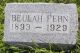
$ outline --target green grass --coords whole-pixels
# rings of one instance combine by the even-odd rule
[[[38,47],[40,46],[36,46],[38,44],[34,44],[35,46],[35,47],[30,48],[32,47],[28,47],[24,48],[23,46],[23,48],[12,46],[9,45],[3,42],[2,40],[4,33],[3,34],[4,28],[4,10],[6,3],[15,3],[13,2],[21,3],[25,3],[23,2],[28,3],[32,3],[30,2],[34,3],[37,2],[50,3],[73,3],[77,4],[78,14],[80,18],[80,0],[0,0],[0,53],[80,53],[80,31],[78,31],[77,38],[76,48],[73,48],[67,51],[62,50],[60,51],[61,50],[55,51],[56,50],[51,50],[52,48],[50,43],[49,45],[49,49]]]

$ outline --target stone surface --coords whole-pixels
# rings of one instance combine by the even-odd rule
[[[45,45],[45,43],[52,43],[56,44],[69,45],[75,45],[76,43],[76,38],[78,27],[78,18],[77,9],[75,4],[59,4],[53,3],[55,4],[49,3],[50,4],[46,3],[8,3],[7,5],[6,3],[5,12],[5,23],[4,21],[5,25],[4,38],[3,40],[8,43],[15,44],[13,43],[18,44],[18,43],[20,44],[25,43],[23,44],[27,44],[31,45],[29,43],[35,42],[37,43],[41,43]]]

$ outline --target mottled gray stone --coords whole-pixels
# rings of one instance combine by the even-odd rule
[[[8,3],[7,5],[6,3],[5,12],[5,23],[4,21],[5,25],[4,34],[4,38],[3,40],[8,43],[16,45],[15,44],[20,45],[18,44],[22,44],[24,47],[24,44],[30,45],[33,43],[31,42],[41,43],[45,45],[44,43],[51,43],[58,44],[62,45],[61,44],[66,46],[67,45],[75,45],[76,43],[76,39],[78,27],[78,16],[77,9],[75,4],[59,4],[53,3],[55,4],[51,3]],[[47,14],[52,15],[50,14],[57,15],[62,15],[67,16],[65,15],[69,16],[68,19],[69,22],[65,22],[64,24],[66,24],[70,27],[68,27],[68,31],[64,32],[63,31],[61,32],[56,31],[50,32],[46,32],[48,31],[44,30],[45,28],[41,30],[37,30],[32,28],[30,31],[24,31],[26,30],[22,31],[18,30],[18,31],[14,29],[15,30],[12,30],[10,29],[12,25],[11,25],[13,22],[14,21],[10,21],[11,19],[11,15],[13,14],[17,13],[15,14],[21,13],[23,15],[27,13],[34,13],[30,15],[32,15],[36,13],[37,16],[37,13],[43,13],[41,14],[45,16],[42,16],[45,17]],[[45,22],[39,23],[39,24],[35,22],[31,22],[30,25],[31,23],[31,27],[38,26],[38,25],[43,27],[47,27],[44,25],[47,25],[46,21],[45,23],[46,18],[44,18],[44,21]],[[48,23],[52,24],[50,23],[55,24],[51,22]],[[60,24],[57,22],[55,22],[56,25],[57,23]],[[21,23],[19,22],[15,22],[16,23]],[[25,23],[24,21],[23,23]],[[35,23],[37,24],[34,24]],[[28,44],[29,43],[31,44]]]

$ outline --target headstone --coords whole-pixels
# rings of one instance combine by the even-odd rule
[[[5,23],[4,21],[5,25],[4,38],[3,40],[7,43],[15,45],[20,45],[20,44],[24,46],[25,45],[32,45],[32,42],[35,42],[39,44],[46,45],[47,43],[51,43],[57,45],[61,45],[67,47],[66,45],[71,46],[71,45],[75,45],[76,43],[76,38],[78,27],[78,18],[77,9],[75,4],[61,4],[53,3],[55,4],[51,3],[8,3],[7,5],[6,3],[5,12]]]

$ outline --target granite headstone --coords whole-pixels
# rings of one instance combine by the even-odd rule
[[[5,25],[4,34],[4,38],[3,40],[7,43],[15,45],[20,45],[20,44],[24,46],[25,45],[32,45],[32,42],[36,42],[36,43],[44,45],[48,43],[56,44],[57,46],[57,44],[60,45],[69,45],[69,46],[77,44],[76,43],[76,39],[78,27],[78,16],[77,9],[75,4],[65,4],[59,3],[61,4],[53,3],[7,3],[5,9],[5,23],[4,21]],[[68,46],[66,46],[64,46],[66,47]]]

